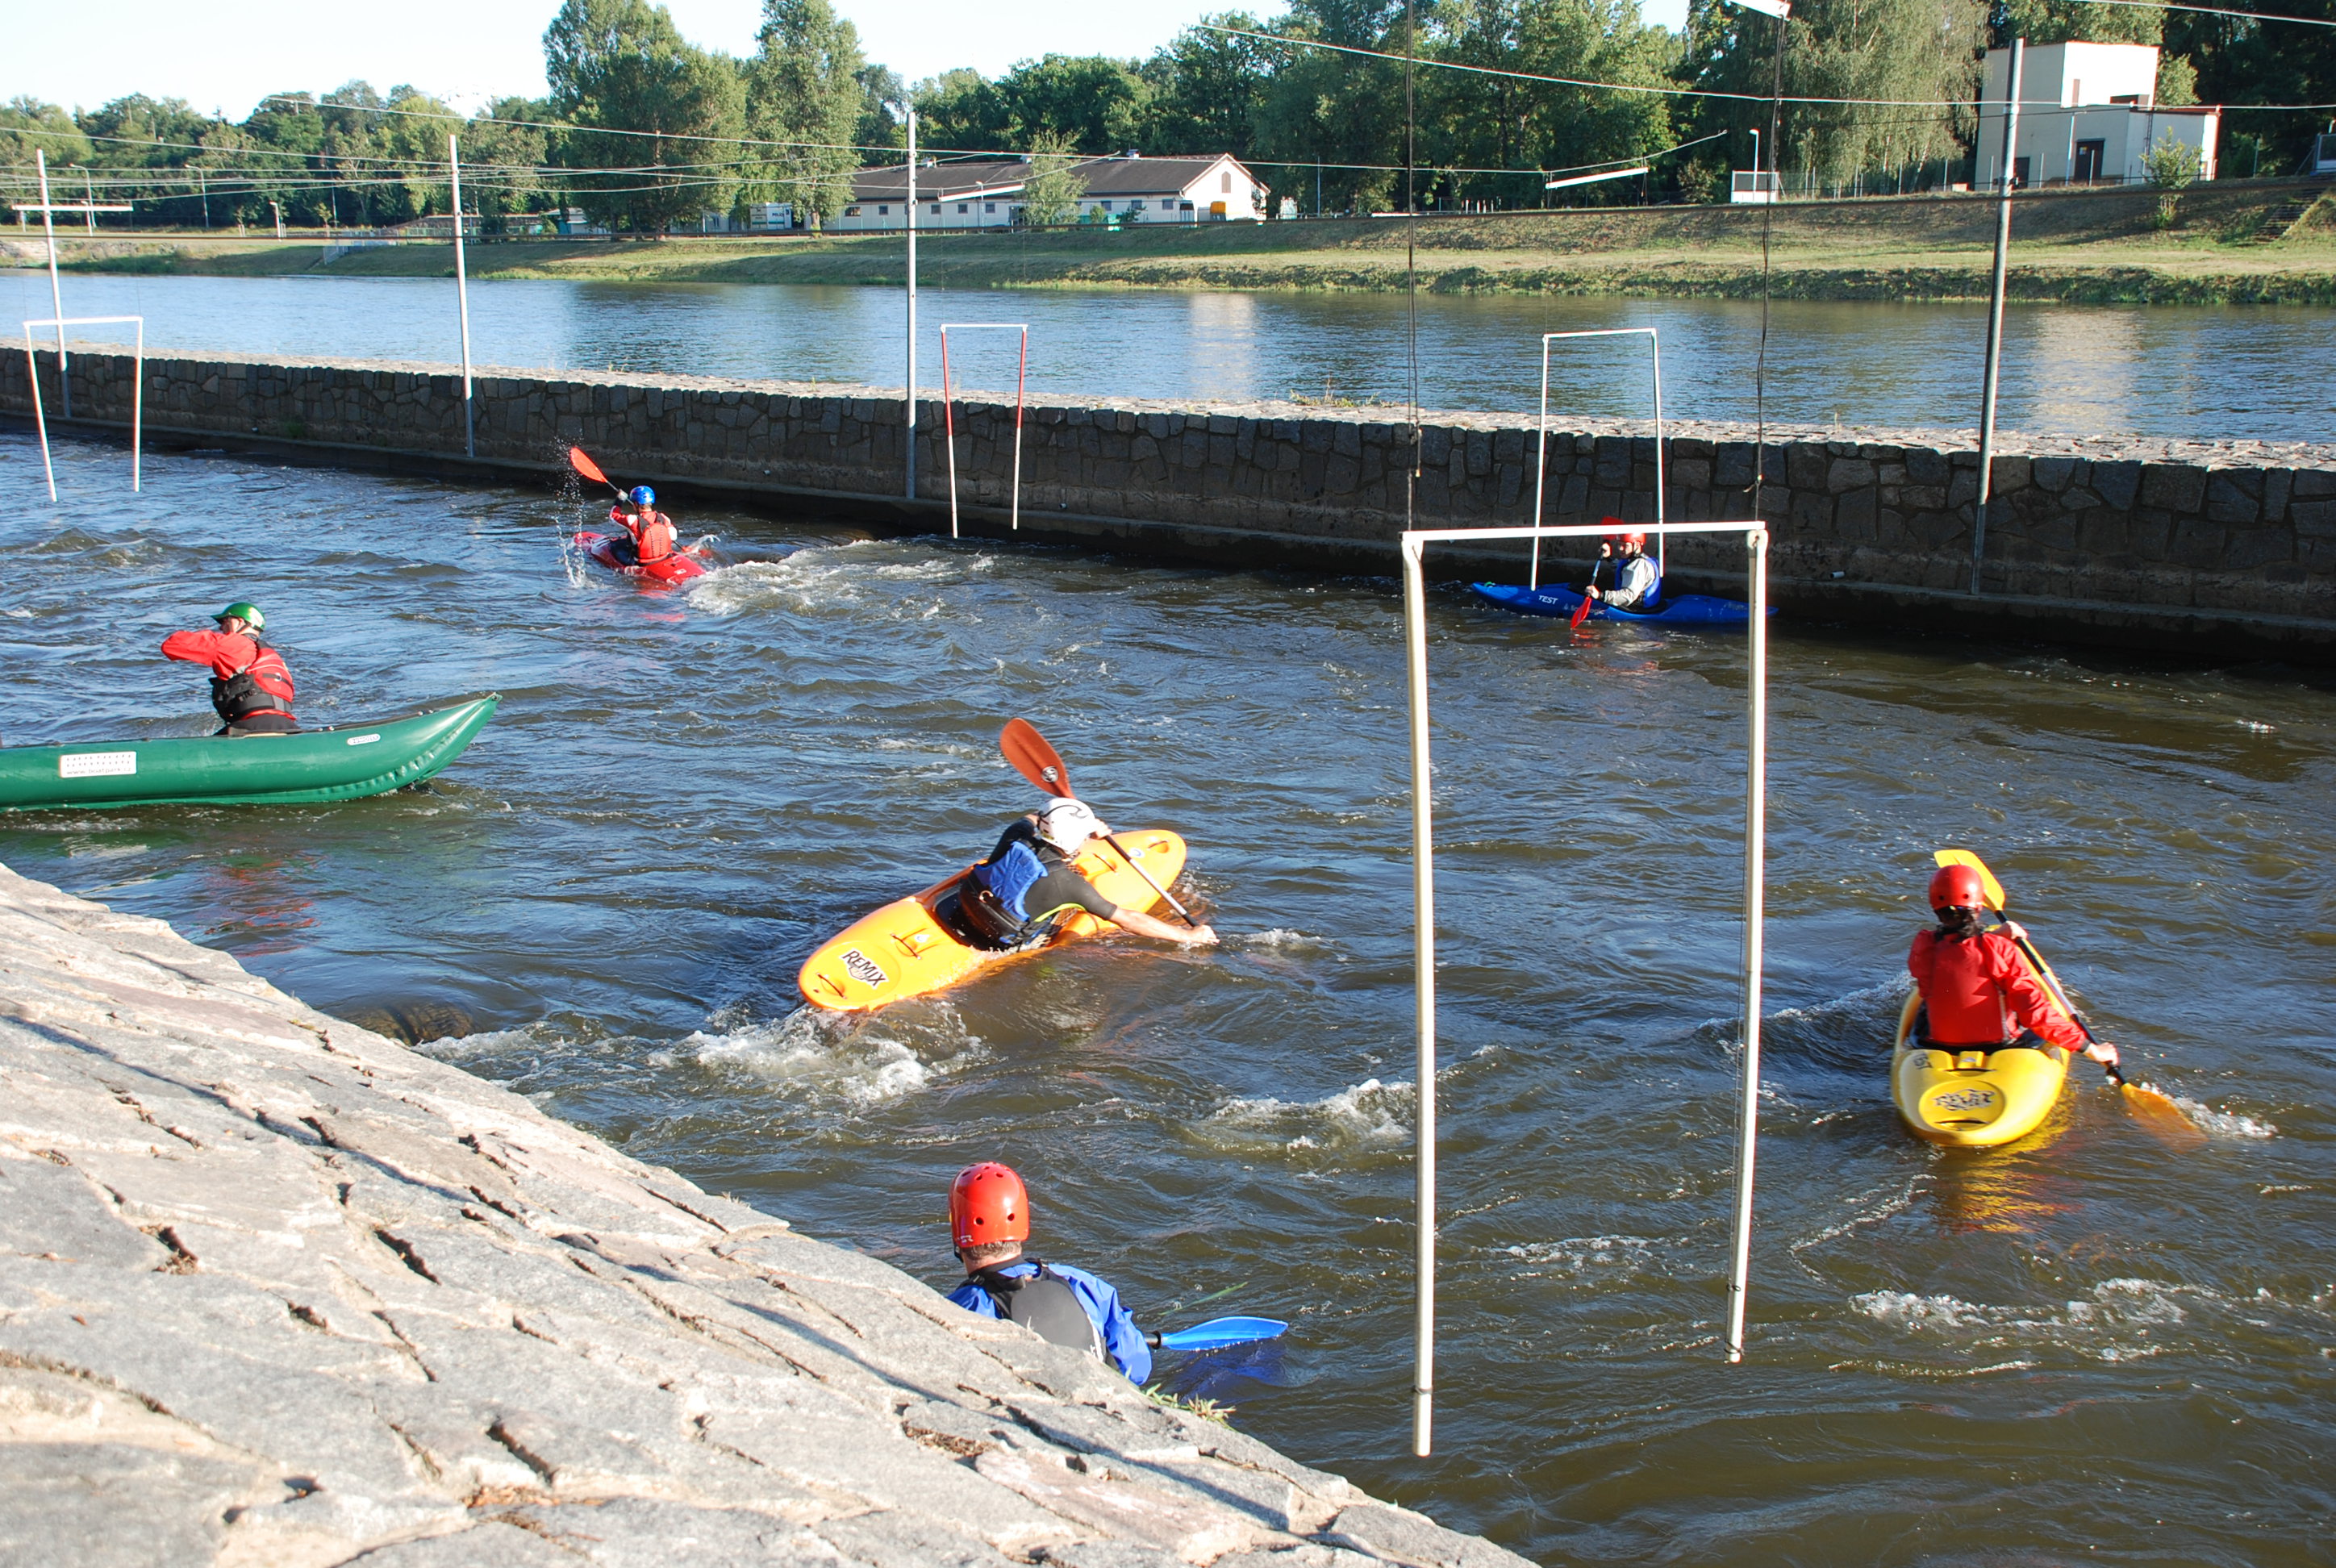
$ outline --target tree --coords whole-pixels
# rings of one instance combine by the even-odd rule
[[[1102,56],[1070,56],[1050,54],[1037,61],[1021,61],[995,87],[1003,112],[1005,146],[1016,149],[1034,147],[1038,137],[1047,135],[1063,139],[1071,148],[1094,155],[1111,155],[1136,146],[1139,129],[1150,94],[1150,85],[1132,63]]]
[[[1140,70],[1149,93],[1137,137],[1143,151],[1156,155],[1202,154],[1229,151],[1246,156],[1257,141],[1259,112],[1273,72],[1270,46],[1255,40],[1188,28],[1155,54]],[[1207,19],[1222,26],[1258,32],[1261,24],[1244,14],[1232,11]]]
[[[1015,151],[1007,139],[1007,112],[998,88],[971,68],[956,68],[916,84],[913,102],[920,121],[920,146],[951,150]]]
[[[1073,221],[1085,188],[1085,180],[1076,170],[1076,160],[1066,137],[1055,132],[1042,132],[1030,141],[1029,171],[1023,183],[1024,221],[1035,225],[1058,225]]]
[[[35,162],[35,151],[44,152],[52,168],[71,164],[84,164],[92,161],[93,149],[85,132],[62,107],[22,94],[0,107],[0,160],[30,167]]]
[[[735,148],[723,144],[744,129],[745,92],[739,65],[726,56],[696,48],[683,40],[666,8],[645,0],[566,0],[543,37],[552,105],[570,124],[556,149],[577,201],[597,221],[661,232],[678,218],[705,209],[727,209],[737,183]]]
[[[875,149],[905,147],[904,125],[894,111],[909,101],[909,91],[900,76],[888,67],[869,63],[857,73],[861,93],[861,110],[853,138],[864,154]]]
[[[851,175],[861,161],[853,145],[863,108],[863,59],[853,24],[837,17],[829,0],[764,0],[758,53],[747,68],[746,114],[750,134],[764,141],[798,143],[792,147],[758,150],[764,161],[756,176],[822,223],[839,215],[851,198]]]

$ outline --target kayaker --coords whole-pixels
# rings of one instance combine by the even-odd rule
[[[1964,864],[1942,865],[1931,879],[1928,894],[1939,924],[1914,937],[1907,965],[1923,1001],[1922,1043],[1942,1050],[1996,1049],[2011,1043],[2024,1029],[2069,1051],[2112,1066],[2119,1062],[2117,1047],[2104,1041],[2088,1041],[2083,1030],[2058,1007],[2029,967],[2013,937],[2025,934],[2009,921],[1998,931],[1983,929],[1985,897],[1979,871]]]
[[[1140,1388],[1148,1380],[1152,1368],[1151,1349],[1112,1285],[1078,1268],[1049,1264],[1023,1251],[1031,1231],[1026,1186],[1015,1170],[997,1162],[982,1162],[959,1174],[950,1191],[949,1213],[953,1246],[968,1276],[949,1300],[983,1317],[1023,1323],[1049,1342],[1084,1350],[1114,1366]]]
[[[258,638],[265,623],[261,611],[247,601],[236,601],[216,615],[217,631],[176,631],[162,642],[161,651],[169,659],[209,665],[212,668],[211,700],[225,726],[216,734],[229,736],[297,733],[298,727],[291,706],[296,692],[292,677],[279,652]]]
[[[1072,864],[1092,839],[1107,834],[1110,829],[1082,801],[1059,797],[1006,828],[987,861],[972,868],[958,891],[959,919],[973,937],[996,948],[1017,947],[1044,939],[1057,918],[1076,908],[1137,934],[1185,946],[1213,945],[1217,936],[1205,923],[1184,928],[1113,902]]]
[[[628,538],[612,541],[611,550],[627,565],[651,563],[675,553],[676,532],[672,519],[655,509],[656,495],[651,486],[637,485],[626,496],[630,511],[611,509],[611,520],[628,529]]]
[[[1586,596],[1617,609],[1635,611],[1652,609],[1659,596],[1660,576],[1654,562],[1645,555],[1646,535],[1642,532],[1627,532],[1601,541],[1600,559],[1617,559],[1614,586],[1602,589],[1596,585],[1594,569],[1591,582],[1584,590]]]

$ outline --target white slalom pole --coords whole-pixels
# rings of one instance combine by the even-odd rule
[[[1543,339],[1538,443],[1533,525],[1538,529],[1545,521],[1543,502],[1546,478],[1547,420],[1550,340],[1546,334]],[[1533,541],[1528,589],[1538,589],[1538,566],[1541,550],[1541,536],[1536,532]]]
[[[1747,668],[1748,728],[1743,956],[1744,976],[1743,1059],[1732,1258],[1728,1300],[1728,1359],[1731,1364],[1742,1361],[1753,1211],[1758,1114],[1765,903],[1765,783],[1766,746],[1767,531],[1757,529],[1747,533],[1750,581]]]
[[[1415,843],[1415,979],[1416,1045],[1416,1360],[1413,1396],[1413,1452],[1423,1458],[1432,1453],[1436,1245],[1436,1047],[1431,749],[1426,670],[1426,618],[1423,570],[1424,541],[1407,537],[1402,541]]]
[[[916,496],[916,443],[918,424],[917,391],[917,274],[916,219],[917,113],[912,107],[907,113],[906,222],[906,375],[905,496],[912,502]]]
[[[35,149],[47,253],[48,269],[52,284],[53,313],[57,319],[57,337],[61,397],[61,416],[69,419],[73,416],[67,359],[66,336],[63,316],[56,243],[54,232],[54,219],[44,150]]]
[[[1667,531],[1662,527],[1667,521],[1665,465],[1665,445],[1662,404],[1659,330],[1650,327],[1655,435],[1655,488],[1657,507],[1658,576],[1659,586],[1667,570]]]
[[[459,151],[456,135],[449,133],[448,141],[460,322],[466,456],[475,456],[471,333],[467,305],[467,287],[463,233],[463,214],[460,179]]]

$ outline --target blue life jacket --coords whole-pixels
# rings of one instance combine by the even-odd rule
[[[1046,869],[1028,842],[1017,840],[995,862],[974,866],[971,875],[1018,922],[1027,923],[1030,917],[1025,901],[1028,891],[1045,874]]]

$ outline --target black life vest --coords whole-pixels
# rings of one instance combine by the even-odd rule
[[[268,675],[288,687],[292,685],[289,671],[278,652],[256,636],[247,633],[259,650],[250,664],[229,677],[213,677],[210,682],[211,698],[218,716],[231,725],[259,713],[277,713],[291,717],[293,711],[287,698],[264,687],[255,677],[255,671]]]
[[[1085,1350],[1109,1365],[1100,1330],[1068,1281],[1035,1257],[1017,1261],[1036,1265],[1037,1273],[1027,1276],[1007,1276],[995,1270],[984,1270],[973,1276],[990,1298],[999,1316],[1029,1328],[1050,1343]]]

